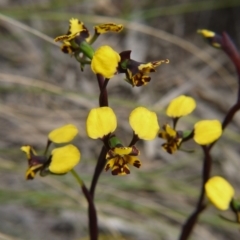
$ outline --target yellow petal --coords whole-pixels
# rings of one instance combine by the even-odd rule
[[[65,125],[50,132],[48,136],[49,140],[50,140],[55,143],[64,143],[69,142],[74,139],[74,138],[77,134],[78,133],[78,129],[72,124],[67,124],[69,125]]]
[[[131,152],[132,154],[132,147],[115,147],[113,150],[113,152],[117,155],[121,155],[121,156],[130,154]]]
[[[96,32],[96,33],[101,34],[106,33],[110,31],[113,32],[117,32],[117,33],[121,31],[122,31],[123,27],[123,25],[119,24],[119,25],[112,23],[106,23],[108,24],[104,24],[98,25],[94,27]]]
[[[109,107],[98,107],[100,108],[95,108],[90,111],[88,117],[87,116],[86,127],[87,133],[90,138],[95,139],[102,138],[110,133],[114,132],[117,126],[117,119],[115,114],[111,108]]]
[[[194,127],[194,138],[195,142],[201,145],[206,145],[211,143],[218,139],[221,136],[222,132],[222,127],[221,123],[217,120],[204,120],[197,122]]]
[[[167,116],[174,118],[176,118],[184,116],[190,114],[196,107],[196,103],[194,99],[190,97],[184,96],[186,95],[182,95],[172,100],[169,105],[166,111]]]
[[[206,29],[200,29],[196,32],[198,33],[202,35],[202,36],[206,38],[210,38],[215,36],[215,32],[210,31]]]
[[[210,200],[215,207],[221,210],[227,210],[229,207],[229,205],[234,195],[234,190],[230,183],[228,182],[223,178],[219,176],[215,176],[215,177],[210,178],[205,185],[205,189],[207,198]]]
[[[49,169],[52,173],[59,174],[63,174],[68,172],[71,170],[79,163],[81,155],[80,154],[80,150],[79,152],[78,148],[71,144],[66,145],[66,146],[53,149],[52,153],[50,154],[52,155],[51,164],[49,165]]]
[[[160,128],[158,122],[156,113],[148,110],[147,108],[142,107],[138,107],[133,110],[130,115],[129,120],[130,125],[139,138],[145,140],[151,140],[155,138]]]
[[[117,71],[118,64],[120,61],[120,55],[111,48],[112,47],[107,46],[103,46],[99,48],[98,48],[94,54],[91,64],[91,68],[94,73],[96,74],[100,74],[106,78],[112,78]]]

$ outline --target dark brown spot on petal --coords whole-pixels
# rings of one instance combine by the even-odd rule
[[[141,164],[139,160],[135,160],[133,164],[133,166],[134,166],[138,168],[140,168]]]
[[[130,171],[125,165],[123,170],[126,174],[130,174]]]
[[[162,147],[170,154],[172,154],[173,153],[173,149],[172,148],[168,143],[164,143],[163,145],[162,143]]]
[[[116,156],[114,152],[110,149],[107,153],[106,159],[109,160],[115,157]]]
[[[110,167],[110,164],[107,164],[105,167],[105,171],[108,171]]]
[[[133,156],[137,156],[141,153],[140,152],[133,144],[132,148],[132,152],[128,155]]]
[[[163,133],[161,131],[158,135],[158,137],[163,138]]]
[[[149,76],[143,75],[139,73],[135,75],[134,74],[132,81],[133,79],[134,86],[140,87],[141,86],[146,85],[149,81],[150,83],[151,78]]]
[[[62,50],[63,53],[69,54],[73,52],[73,50],[71,46],[62,46],[61,50]]]
[[[118,167],[112,170],[112,175],[119,175],[121,173],[121,169]]]

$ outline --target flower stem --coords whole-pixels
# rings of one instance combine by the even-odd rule
[[[136,144],[137,142],[138,140],[139,142],[139,137],[134,133],[133,132],[133,137],[129,145],[129,147],[130,147]]]
[[[48,139],[46,147],[44,152],[44,156],[46,156],[49,148],[52,142],[53,141],[51,141]]]
[[[240,109],[240,54],[237,49],[230,37],[229,37],[227,33],[224,32],[222,35],[222,48],[223,50],[228,56],[234,65],[235,66],[238,77],[238,89],[237,100],[235,104],[231,107],[223,121],[222,125],[222,129],[225,129],[227,125],[231,122],[233,118],[235,113]]]
[[[104,77],[102,75],[98,74],[96,74],[99,86],[100,91],[99,100],[99,106],[101,107],[108,106],[108,98],[107,89],[106,89],[109,79],[104,79]]]
[[[90,193],[92,197],[92,199],[94,199],[95,187],[96,189],[97,182],[100,175],[106,163],[106,159],[107,149],[105,146],[103,146],[99,156],[98,158],[97,165],[96,164],[95,170],[92,181],[90,189]]]
[[[98,238],[98,231],[97,218],[97,214],[93,199],[89,191],[86,187],[84,183],[80,177],[76,172],[75,170],[71,170],[71,172],[74,177],[77,181],[81,187],[83,193],[88,203],[88,207],[89,225],[89,230],[90,240],[97,240]]]
[[[180,234],[179,240],[187,240],[191,233],[197,221],[199,216],[204,209],[206,209],[206,204],[204,204],[205,190],[204,186],[208,179],[209,179],[211,170],[212,163],[212,159],[210,153],[210,148],[207,146],[202,146],[202,147],[204,154],[204,158],[202,174],[202,182],[200,195],[195,209],[191,215],[189,217],[183,226],[182,229],[181,236]]]
[[[93,199],[94,199],[94,194],[98,179],[105,165],[106,161],[107,147],[105,146],[103,146],[100,153],[98,158],[97,163],[93,177],[90,189],[90,193]],[[104,79],[103,75],[97,74],[97,78],[100,91],[99,100],[99,106],[101,107],[108,106],[108,98],[107,89],[106,89],[109,79]],[[106,146],[106,143],[105,144]]]
[[[72,169],[71,172],[74,177],[82,188],[83,184],[84,185],[83,181],[82,180],[79,175],[78,175],[74,169]]]

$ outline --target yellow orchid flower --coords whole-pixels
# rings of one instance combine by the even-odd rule
[[[216,48],[221,48],[221,43],[222,37],[214,32],[206,29],[200,29],[196,32],[202,35],[210,44],[211,45]]]
[[[126,77],[126,81],[134,87],[136,86],[138,87],[143,86],[150,82],[151,78],[149,75],[149,73],[157,71],[155,69],[163,63],[169,63],[168,59],[165,60],[153,61],[146,63],[138,62],[130,58],[131,51],[124,51],[120,53],[120,55],[121,59],[118,70],[119,70],[119,73],[125,73]]]
[[[159,137],[167,141],[167,142],[162,144],[163,149],[169,153],[172,154],[176,151],[177,151],[180,146],[182,141],[182,138],[181,133],[170,127],[170,125],[166,124],[164,125],[163,125],[162,129],[158,134]]]
[[[49,133],[48,138],[48,143],[46,147],[44,155],[38,155],[35,151],[31,145],[21,146],[21,150],[26,154],[28,161],[28,168],[26,174],[26,180],[34,179],[35,175],[39,172],[40,176],[44,176],[50,173],[57,174],[65,174],[71,170],[77,165],[80,160],[81,155],[79,150],[75,146],[71,144],[61,147],[53,149],[50,155],[47,157],[47,151],[49,147],[52,142],[57,143],[65,143],[71,141],[75,137],[78,132],[77,128],[73,124],[68,124],[54,130]]]

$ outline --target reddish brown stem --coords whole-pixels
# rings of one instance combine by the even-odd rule
[[[90,193],[93,199],[94,199],[95,187],[96,189],[97,182],[101,173],[102,172],[104,167],[106,163],[106,159],[107,149],[105,146],[103,146],[98,159],[97,162],[97,166],[96,164],[95,170],[91,184],[90,191]]]
[[[84,184],[82,186],[82,191],[84,194],[84,195],[88,202],[88,207],[89,225],[89,230],[90,240],[97,240],[98,238],[98,231],[97,218],[97,214],[94,203],[93,199],[90,193]]]
[[[93,177],[91,184],[90,191],[88,192],[84,185],[83,187],[83,191],[89,203],[88,215],[89,217],[89,229],[90,239],[93,240],[97,240],[98,238],[98,230],[97,217],[97,213],[94,204],[94,195],[96,186],[100,175],[105,165],[106,160],[107,148],[103,146],[98,158]],[[108,106],[108,98],[107,89],[106,89],[109,79],[104,79],[103,75],[97,74],[97,78],[100,91],[99,100],[99,106],[101,107]]]
[[[101,107],[108,106],[108,96],[106,87],[108,83],[109,79],[104,79],[103,75],[97,74],[97,78],[100,91],[99,100],[99,106]]]
[[[187,240],[190,235],[197,221],[200,214],[206,207],[205,203],[204,205],[205,190],[204,188],[205,184],[209,178],[210,176],[212,161],[212,159],[210,153],[210,149],[206,146],[202,146],[202,147],[204,154],[204,159],[202,173],[202,179],[201,190],[198,202],[196,207],[194,211],[189,217],[183,226],[181,234],[179,238],[179,240]]]

